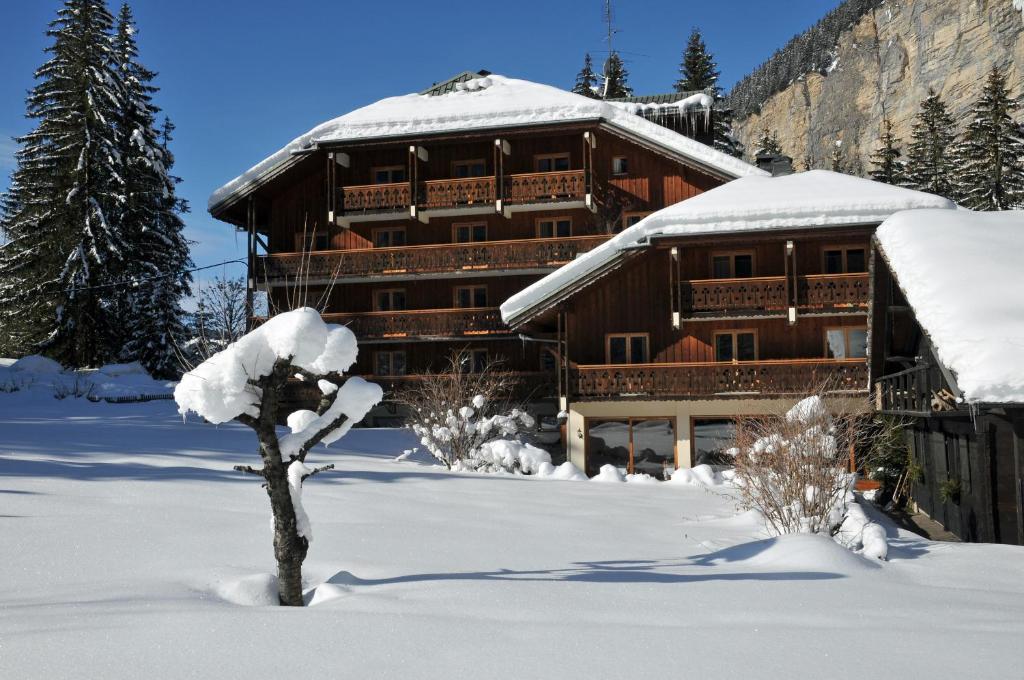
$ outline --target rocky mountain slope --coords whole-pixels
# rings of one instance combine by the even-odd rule
[[[930,86],[942,95],[955,118],[963,121],[979,92],[986,74],[994,64],[1007,70],[1012,95],[1024,95],[1024,0],[888,0],[866,13],[839,37],[833,64],[825,72],[809,72],[766,100],[758,112],[736,119],[736,133],[751,152],[762,129],[766,127],[778,133],[784,151],[795,159],[796,167],[830,167],[832,153],[838,146],[844,168],[858,174],[868,168],[868,157],[876,145],[883,118],[888,117],[894,123],[894,132],[905,141],[909,138],[912,121]]]

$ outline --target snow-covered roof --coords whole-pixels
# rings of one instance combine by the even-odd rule
[[[517,321],[529,310],[543,308],[563,290],[572,288],[574,283],[604,269],[625,253],[646,246],[652,237],[694,235],[793,228],[805,228],[879,224],[897,211],[920,208],[955,209],[953,202],[941,197],[825,170],[815,170],[780,177],[750,176],[734,180],[712,190],[657,211],[598,247],[586,253],[511,297],[501,307],[502,318],[509,323]]]
[[[924,210],[897,213],[883,223],[876,235],[880,248],[943,365],[955,374],[957,386],[967,401],[997,403],[1024,402],[1024,293],[1021,288],[1021,255],[1024,251],[1024,211],[990,212]]]
[[[453,92],[434,96],[415,93],[383,99],[317,126],[215,191],[210,197],[208,207],[212,210],[237,194],[255,186],[270,173],[294,157],[293,152],[309,149],[321,144],[361,140],[449,133],[459,131],[597,120],[730,178],[766,174],[756,167],[631,113],[620,105],[589,98],[543,84],[495,75],[468,80]]]

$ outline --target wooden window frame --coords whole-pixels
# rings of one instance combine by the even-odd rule
[[[610,350],[610,343],[612,338],[618,338],[623,337],[627,339],[627,355],[629,354],[630,344],[630,340],[635,337],[643,337],[645,341],[646,356],[644,361],[637,364],[630,363],[628,360],[625,365],[641,365],[650,363],[651,348],[650,339],[650,333],[646,332],[633,332],[629,333],[606,333],[604,342],[605,352],[605,365],[619,365],[611,363]]]
[[[371,234],[371,243],[373,248],[396,247],[405,247],[409,245],[406,237],[406,243],[402,246],[388,245],[390,246],[376,246],[378,232],[379,233],[395,233],[399,232],[409,236],[405,226],[386,226],[373,228]]]
[[[407,369],[407,354],[405,350],[378,350],[374,352],[373,361],[374,375],[381,376],[386,376],[390,377],[407,375],[409,372],[397,373],[394,372],[394,355],[401,354],[406,361],[405,365]],[[376,372],[379,356],[387,353],[389,357],[388,362],[389,368],[389,372],[385,374],[380,374]]]
[[[485,357],[485,364],[490,361],[490,352],[487,348],[481,347],[475,347],[473,348],[467,348],[461,351],[462,354],[468,358],[470,368],[471,370],[475,363],[475,355],[480,352],[484,353]],[[478,371],[470,370],[466,374],[476,374]]]
[[[296,252],[302,253],[307,252],[303,237],[310,237],[311,243],[308,252],[322,252],[331,249],[330,236],[328,230],[319,229],[311,232],[297,233],[294,234]],[[315,247],[317,236],[323,236],[326,240],[326,248],[320,249]]]
[[[451,161],[451,178],[456,179],[469,179],[475,177],[487,177],[487,163],[485,158],[475,158],[473,159],[464,159]],[[483,165],[484,170],[484,174],[478,176],[474,175],[469,175],[464,178],[458,178],[455,171],[455,168],[461,165],[473,165],[478,164]]]
[[[721,280],[736,279],[735,257],[738,255],[749,255],[751,259],[751,278],[757,277],[757,252],[753,249],[738,249],[736,250],[716,250],[711,252],[708,257],[709,271],[709,279],[716,280]],[[728,256],[730,259],[730,276],[720,279],[716,279],[714,275],[714,262],[716,257]]]
[[[387,293],[392,294],[396,292],[402,292],[406,297],[406,302],[408,302],[407,289],[403,287],[394,287],[390,288],[379,288],[373,290],[373,308],[375,312],[387,312],[406,311],[405,309],[401,310],[392,309],[386,310],[379,309],[378,304],[378,295],[381,293]]]
[[[830,331],[840,330],[843,331],[844,341],[844,348],[848,355],[851,344],[850,341],[850,331],[857,330],[863,330],[867,336],[868,328],[866,324],[864,325],[859,325],[841,326],[837,325],[827,326],[822,330],[823,351],[822,358],[829,358],[829,348],[828,335]],[[845,359],[832,358],[836,360],[867,360],[868,343],[866,341],[865,348],[865,357],[845,357]]]
[[[611,160],[611,164],[610,173],[612,177],[625,177],[629,175],[629,157],[625,155],[614,155]],[[615,167],[616,161],[620,160],[620,159],[624,161],[625,171],[620,172],[616,172]]]
[[[671,423],[673,432],[673,471],[679,468],[679,428],[678,419],[675,415],[667,416],[625,416],[621,417],[609,416],[584,416],[584,469],[586,469],[586,456],[590,453],[589,449],[590,429],[594,422],[617,422],[627,424],[629,431],[629,457],[628,470],[631,475],[634,469],[633,434],[633,423],[656,420],[666,420]]]
[[[452,309],[484,309],[489,306],[486,304],[481,307],[474,306],[466,307],[460,307],[458,303],[459,290],[471,290],[470,297],[474,297],[472,291],[479,289],[483,289],[487,304],[490,302],[490,296],[487,284],[467,284],[463,285],[458,285],[453,287],[453,300]]]
[[[545,347],[540,350],[539,355],[539,369],[541,373],[550,370],[544,366],[545,356],[550,356],[554,366],[554,371],[559,371],[559,359],[557,354],[554,350]]]
[[[866,273],[870,250],[867,245],[847,244],[830,244],[821,246],[820,259],[821,271],[823,275],[840,275],[850,273],[848,270],[848,251],[853,250],[860,250],[864,252],[865,272],[853,272],[857,274]],[[842,271],[834,274],[827,274],[826,269],[826,253],[829,251],[841,251],[842,255]]]
[[[476,221],[472,222],[461,222],[452,224],[452,244],[459,244],[482,243],[488,241],[488,223],[485,221]],[[457,234],[459,227],[466,227],[470,228],[471,241],[462,242],[458,241]],[[485,236],[483,241],[478,241],[472,240],[472,227],[484,226]]]
[[[533,164],[534,172],[567,172],[572,170],[572,158],[570,152],[558,152],[560,153],[536,154],[533,157]],[[567,161],[568,167],[565,171],[557,170],[543,171],[539,169],[540,161],[546,159],[557,159],[560,158],[565,158]]]
[[[757,328],[733,328],[713,331],[711,347],[714,355],[714,363],[738,363],[741,361],[760,361],[760,351],[759,332]],[[754,358],[741,360],[735,357],[738,355],[738,334],[753,334],[754,338]],[[729,361],[719,361],[717,357],[717,337],[721,335],[731,335],[733,339],[732,344],[734,358]]]
[[[574,228],[573,219],[571,215],[559,216],[537,217],[534,221],[536,238],[543,239],[566,238],[572,237]],[[561,221],[569,221],[569,234],[567,237],[557,236],[557,222]],[[552,222],[553,226],[553,236],[541,236],[541,222]]]
[[[646,217],[652,214],[653,211],[625,211],[622,215],[622,222],[621,220],[622,230],[634,225],[628,225],[628,218],[633,217],[639,217],[641,220]]]
[[[381,171],[387,171],[390,173],[397,169],[397,170],[401,170],[406,174],[406,178],[396,182],[392,181],[381,183],[379,185],[396,184],[408,182],[408,168],[406,165],[396,164],[394,165],[375,166],[371,167],[371,185],[377,185],[376,178],[377,173]]]

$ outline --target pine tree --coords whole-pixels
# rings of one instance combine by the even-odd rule
[[[3,229],[8,240],[0,249],[0,328],[11,324],[17,331],[4,351],[25,352],[41,347],[65,364],[80,366],[97,365],[117,357],[116,311],[109,301],[126,262],[124,247],[115,219],[122,198],[121,183],[115,166],[119,154],[115,128],[120,92],[111,65],[113,19],[102,0],[67,0],[46,32],[54,43],[45,50],[51,58],[35,72],[38,82],[27,97],[26,116],[39,122],[33,130],[18,140],[21,146],[9,191],[3,201]]]
[[[950,198],[954,198],[953,174],[957,171],[954,155],[954,140],[953,121],[939,95],[930,89],[928,97],[922,101],[920,111],[914,122],[912,130],[912,141],[908,149],[906,168],[906,186]]]
[[[1013,121],[1013,114],[1021,108],[1021,103],[1009,96],[1005,74],[997,67],[993,67],[980,97],[972,111],[972,118],[957,149],[957,157],[961,163],[956,183],[957,199],[963,206],[977,210],[1005,210],[1024,206],[1024,140],[1021,127]]]
[[[190,276],[185,270],[191,265],[180,213],[187,211],[187,205],[175,196],[175,186],[180,180],[169,173],[174,161],[169,146],[173,125],[166,118],[161,131],[156,128],[158,109],[152,102],[152,96],[158,89],[151,84],[156,74],[139,64],[135,24],[129,5],[123,4],[119,14],[114,46],[116,73],[123,84],[118,130],[120,153],[120,172],[125,185],[124,199],[119,217],[121,228],[132,254],[126,273],[131,285],[119,299],[122,323],[127,335],[124,339],[122,359],[140,361],[154,376],[171,377],[177,372],[176,346],[183,336],[181,298],[189,293]]]
[[[764,155],[781,155],[783,153],[777,132],[770,131],[766,126],[757,140],[753,158]]]
[[[596,75],[593,71],[592,59],[590,54],[586,52],[583,67],[576,77],[576,80],[571,91],[577,94],[591,98],[600,98],[596,91],[598,80]]]
[[[613,51],[610,55],[606,63],[602,81],[602,98],[607,99],[619,98],[632,96],[633,92],[631,88],[628,84],[628,73],[618,53]]]
[[[901,160],[902,154],[899,141],[892,132],[892,122],[886,118],[883,122],[884,131],[881,136],[880,141],[881,146],[872,153],[869,160],[872,166],[868,174],[876,181],[894,185],[902,185],[905,181],[905,163]]]
[[[683,55],[682,61],[679,68],[680,78],[674,85],[675,92],[711,91],[716,98],[721,96],[721,88],[717,85],[720,74],[713,57],[707,49],[706,45],[698,28],[693,28]]]

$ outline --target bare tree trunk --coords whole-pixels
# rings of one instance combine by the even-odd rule
[[[267,472],[267,491],[270,498],[274,522],[274,545],[275,555],[278,565],[278,587],[280,604],[284,606],[303,606],[302,579],[301,568],[307,554],[308,540],[297,532],[297,523],[287,478],[287,466],[279,463]]]

